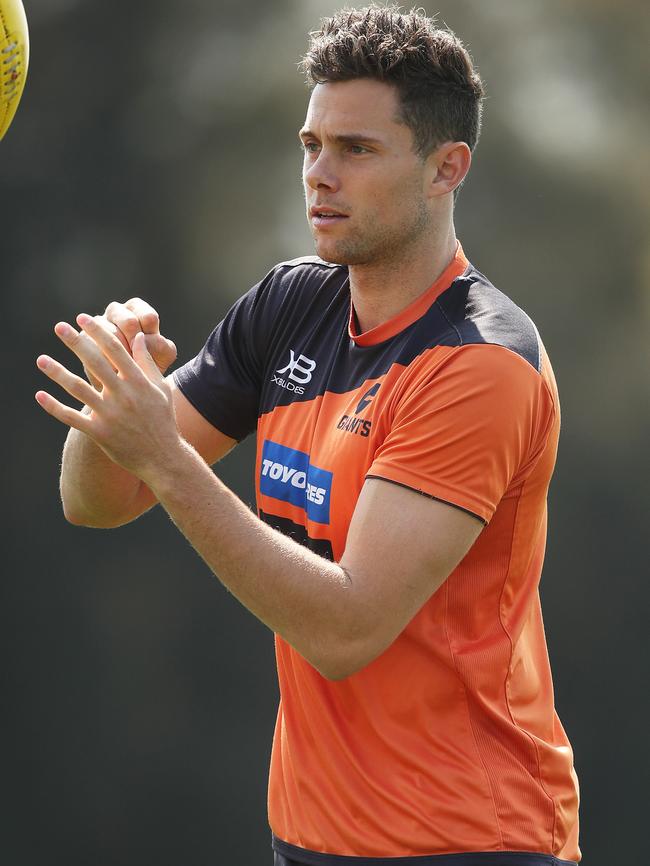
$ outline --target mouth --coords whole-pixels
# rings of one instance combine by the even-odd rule
[[[312,226],[320,228],[336,224],[348,218],[348,215],[329,207],[321,206],[311,206],[309,209],[309,215]]]

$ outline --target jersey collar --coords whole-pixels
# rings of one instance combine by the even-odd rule
[[[445,270],[431,286],[397,315],[366,332],[358,334],[356,317],[352,303],[350,304],[349,331],[350,338],[359,346],[370,346],[386,341],[402,331],[421,317],[431,306],[435,301],[452,283],[459,276],[467,269],[469,263],[463,252],[460,242],[458,242],[455,256]]]

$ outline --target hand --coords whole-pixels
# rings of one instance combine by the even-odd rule
[[[88,414],[63,404],[46,392],[40,390],[35,397],[40,406],[58,420],[86,434],[101,447],[110,459],[144,480],[147,473],[162,461],[167,462],[175,447],[182,443],[176,424],[171,389],[148,350],[144,331],[139,331],[132,339],[132,357],[104,317],[81,314],[76,319],[82,330],[78,332],[64,321],[55,326],[55,332],[65,345],[79,358],[91,377],[101,385],[101,392],[48,356],[40,356],[37,361],[38,368],[76,399],[86,404],[90,410]]]
[[[159,317],[157,311],[145,301],[139,298],[133,298],[123,303],[112,301],[106,308],[103,317],[110,324],[110,328],[120,340],[126,349],[132,354],[133,342],[137,333],[144,332],[147,349],[160,371],[163,375],[177,357],[177,351],[174,343],[160,334],[159,325]]]
[[[146,302],[139,298],[133,298],[123,303],[114,301],[109,304],[101,318],[110,332],[116,336],[128,352],[132,354],[133,341],[137,333],[144,332],[147,349],[163,375],[177,357],[177,350],[174,342],[160,335],[159,326],[159,317],[157,311]],[[87,377],[96,390],[101,391],[102,385],[84,365],[84,370]]]

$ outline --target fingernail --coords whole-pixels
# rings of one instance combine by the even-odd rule
[[[84,327],[93,321],[92,317],[89,314],[82,313],[77,316],[76,320],[79,325]]]
[[[68,323],[64,322],[59,322],[55,327],[55,332],[58,336],[63,337],[67,337],[71,336],[74,332],[72,328]]]
[[[48,365],[50,361],[49,357],[44,355],[40,355],[37,359],[36,363],[39,369],[45,369]]]

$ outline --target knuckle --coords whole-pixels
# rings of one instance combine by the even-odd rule
[[[139,322],[137,317],[133,313],[129,313],[124,315],[120,323],[120,327],[124,330],[125,329],[132,333],[136,333],[139,329]]]
[[[159,319],[157,311],[146,301],[139,297],[135,297],[128,300],[125,305],[138,319],[143,327],[153,327],[157,326]]]
[[[140,320],[144,328],[145,327],[157,327],[159,322],[159,317],[157,312],[153,308],[149,308],[143,311],[140,316]]]

